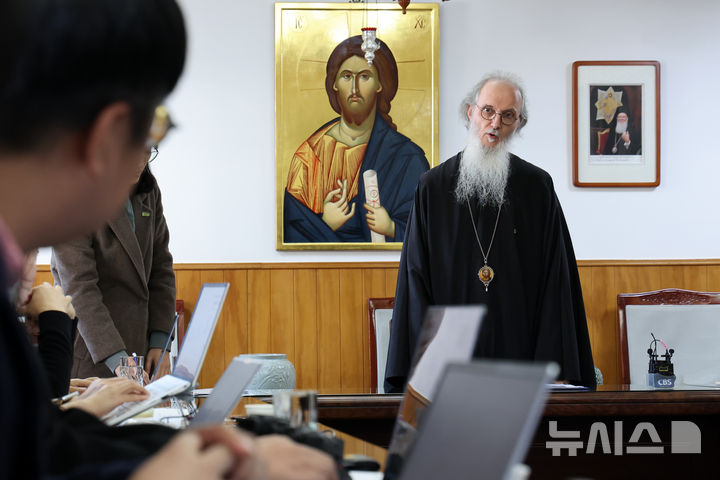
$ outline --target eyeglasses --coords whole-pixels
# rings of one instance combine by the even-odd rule
[[[158,106],[155,110],[147,142],[148,148],[158,145],[163,139],[167,135],[168,131],[175,127],[175,125],[170,117],[169,113],[166,108],[162,106]]]
[[[148,150],[146,150],[146,158],[145,165],[149,164],[155,160],[159,152],[157,146],[153,146]]]
[[[481,107],[476,104],[475,106],[479,109],[481,117],[486,120],[493,120],[499,113],[502,124],[509,126],[513,124],[517,121],[519,117],[516,112],[512,110],[508,110],[501,112],[497,112],[492,106],[486,105]]]
[[[167,132],[175,126],[171,119],[169,114],[166,108],[162,106],[158,106],[155,110],[153,119],[148,137],[146,141],[146,156],[145,165],[149,164],[154,161],[158,154],[157,144],[166,136]]]

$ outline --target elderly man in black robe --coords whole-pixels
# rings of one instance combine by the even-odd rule
[[[424,315],[429,305],[486,304],[487,312],[475,349],[475,357],[547,361],[556,361],[561,367],[560,380],[593,387],[596,381],[581,289],[574,252],[565,219],[549,174],[509,152],[509,140],[528,122],[525,95],[518,81],[508,74],[494,73],[481,80],[463,101],[460,111],[468,127],[468,143],[463,151],[426,173],[419,182],[408,222],[400,263],[385,381],[386,392],[401,391],[406,382]]]
[[[609,134],[603,153],[605,155],[641,155],[642,151],[641,146],[641,136],[637,127],[638,122],[634,121],[629,112],[625,107],[617,108],[615,116],[610,125]]]

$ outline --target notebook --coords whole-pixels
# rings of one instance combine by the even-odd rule
[[[109,425],[115,425],[194,387],[198,377],[229,288],[229,283],[208,283],[203,285],[187,330],[183,344],[173,371],[171,375],[166,375],[145,387],[150,394],[148,399],[137,402],[127,402],[120,405],[103,417],[103,421]]]
[[[245,389],[260,368],[261,363],[257,361],[235,357],[228,366],[208,397],[204,401],[189,425],[195,427],[220,423],[228,416],[239,401]]]

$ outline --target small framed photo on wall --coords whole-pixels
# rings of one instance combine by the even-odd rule
[[[658,61],[575,61],[573,67],[573,184],[582,187],[654,187],[660,184],[660,66]]]

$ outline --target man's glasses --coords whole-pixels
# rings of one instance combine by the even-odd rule
[[[508,110],[501,112],[497,112],[493,107],[488,105],[482,106],[476,105],[480,112],[481,117],[486,120],[490,121],[494,119],[496,115],[500,115],[500,119],[503,124],[508,126],[513,125],[517,121],[519,117],[516,112],[512,110]]]
[[[158,154],[158,150],[157,146],[161,140],[165,137],[168,131],[174,127],[174,125],[166,108],[162,106],[156,107],[148,138],[146,142],[146,156],[145,165],[149,164],[155,160]]]
[[[157,146],[153,146],[148,150],[146,150],[146,165],[149,164],[155,160],[159,152]]]
[[[158,145],[163,139],[167,135],[168,131],[175,127],[166,108],[162,106],[158,106],[155,110],[147,143],[148,149]]]

